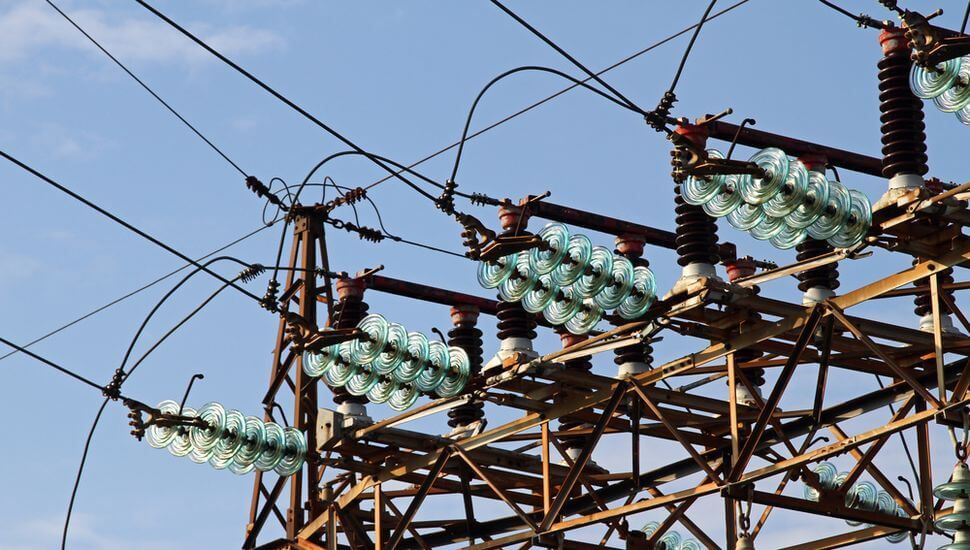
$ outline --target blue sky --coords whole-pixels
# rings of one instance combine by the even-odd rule
[[[540,64],[580,74],[488,2],[319,2],[295,0],[204,0],[192,3],[160,1],[156,5],[363,147],[408,164],[458,139],[471,100],[492,76],[518,65]],[[0,1],[0,147],[192,256],[202,255],[260,226],[261,205],[236,173],[41,1]],[[677,113],[693,117],[733,107],[736,119],[755,117],[759,128],[878,156],[879,146],[876,67],[880,54],[875,32],[863,30],[815,1],[753,1],[705,27],[678,88]],[[468,143],[458,180],[462,188],[515,199],[549,190],[554,201],[666,228],[674,227],[667,143],[632,114],[584,91],[573,91]],[[0,232],[0,335],[24,343],[181,265],[179,260],[87,210],[10,164],[0,164],[5,206]],[[318,160],[344,147],[213,59],[132,2],[113,0],[63,0],[63,8],[248,171],[266,181],[276,175],[296,184]],[[123,408],[111,406],[97,432],[77,507],[70,548],[223,548],[241,543],[252,481],[173,457],[130,438]],[[22,550],[54,547],[85,434],[101,396],[20,355],[0,361],[8,418],[0,481],[0,547]],[[264,391],[276,320],[235,292],[226,292],[153,355],[126,386],[126,392],[152,403],[179,396],[192,373],[206,373],[189,400],[198,406],[212,399],[254,415]],[[513,2],[509,5],[592,68],[600,69],[696,21],[707,2]],[[100,382],[109,380],[138,324],[171,280],[38,344],[35,350]],[[364,244],[351,235],[330,231],[333,267],[351,272],[381,263],[392,276],[479,294],[472,263],[394,243]],[[457,251],[459,229],[421,198],[394,181],[372,191],[389,229],[403,236]],[[653,106],[668,84],[687,39],[683,37],[607,74],[610,82],[646,109]],[[496,86],[482,102],[472,128],[479,128],[563,87],[552,75],[522,74]],[[967,127],[927,106],[931,175],[960,182]],[[372,293],[370,308],[417,331],[448,326],[447,309]],[[841,523],[778,513],[758,542],[772,548],[845,528]],[[198,276],[159,314],[142,339],[142,350],[215,288],[214,280]],[[904,267],[909,259],[878,252],[870,259],[842,265],[844,290]],[[383,174],[361,159],[342,159],[322,172],[344,186],[367,185]],[[745,253],[783,263],[794,259],[722,224],[719,233]],[[249,261],[272,263],[277,233],[268,230],[230,251]],[[903,326],[917,326],[908,299],[857,308]],[[679,275],[671,251],[647,250],[664,292]],[[843,171],[843,181],[875,200],[885,188],[882,180]],[[693,351],[704,343],[668,338],[656,353],[658,362]],[[876,387],[871,378],[842,377],[831,399]],[[695,505],[700,524],[719,529],[721,504],[713,500]],[[953,464],[945,437],[933,438],[936,475],[945,475]],[[893,441],[880,465],[893,476],[906,473],[900,447]],[[447,177],[454,156],[446,154],[421,168],[439,182]],[[958,26],[963,3],[942,0],[944,25]],[[791,402],[809,400],[814,372],[797,379]],[[798,299],[792,280],[765,285],[770,296]],[[844,2],[850,9],[885,18],[877,2]],[[487,355],[495,350],[493,321],[483,318]],[[657,444],[651,463],[664,462],[674,448]],[[536,346],[548,352],[559,346],[554,336],[542,335]],[[613,373],[611,356],[596,359],[597,373]],[[495,227],[492,210],[472,210]],[[377,225],[372,213],[362,211],[362,223]],[[609,245],[609,236],[592,234],[595,243]]]

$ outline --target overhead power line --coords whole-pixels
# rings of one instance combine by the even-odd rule
[[[374,155],[370,154],[355,143],[316,117],[248,71],[240,66],[170,18],[143,0],[134,0],[139,4],[227,65],[294,110],[344,144],[365,156],[374,163],[431,201],[435,201],[435,197],[431,195],[402,175],[402,171],[396,171]]]
[[[73,320],[58,327],[27,343],[23,347],[28,348],[57,334],[81,322],[170,278],[194,264],[188,263],[163,275],[144,285],[108,302]],[[274,225],[279,220],[275,220],[270,223],[262,226],[196,259],[196,262],[200,262],[249,238]],[[0,356],[0,361],[18,353],[17,349]]]
[[[232,282],[221,275],[202,266],[196,261],[169,245],[140,229],[75,192],[14,157],[4,151],[0,150],[0,156],[41,180],[122,226],[159,247],[191,264],[201,268],[208,274],[225,283],[230,285],[238,291],[258,302],[260,298],[244,288]]]
[[[425,163],[457,147],[466,142],[533,110],[558,97],[593,80],[591,76],[559,90],[472,133],[465,138],[450,144],[408,165],[406,169],[412,169]],[[672,41],[696,28],[698,24],[693,24],[678,31],[596,72],[598,77],[644,55],[665,44]],[[708,22],[724,15],[749,2],[751,0],[740,0],[706,18]],[[393,174],[376,180],[364,188],[369,190],[393,178]],[[398,171],[403,174],[404,169]]]
[[[225,153],[167,102],[104,47],[74,20],[50,0],[45,0],[49,5],[126,73],[186,126],[244,177],[248,177],[247,173]]]

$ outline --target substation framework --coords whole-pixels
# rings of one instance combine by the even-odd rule
[[[526,235],[530,218],[556,221],[616,236],[618,252],[636,259],[646,245],[677,250],[686,268],[703,252],[727,267],[728,280],[707,276],[685,277],[641,319],[630,322],[608,318],[615,327],[590,337],[563,336],[564,348],[538,355],[510,347],[486,363],[477,320],[497,315],[501,340],[532,340],[535,328],[554,328],[513,304],[374,274],[332,279],[325,244],[326,210],[319,205],[295,209],[291,267],[279,301],[307,322],[334,328],[352,328],[367,311],[366,294],[384,292],[448,306],[455,324],[448,343],[465,347],[476,369],[464,395],[426,403],[391,418],[373,421],[363,411],[365,401],[334,389],[335,412],[319,406],[317,393],[328,388],[303,374],[299,332],[282,316],[265,404],[270,408],[281,391],[295,394],[294,425],[307,433],[310,450],[303,471],[289,478],[257,473],[244,548],[430,548],[453,545],[475,548],[652,548],[675,523],[708,548],[735,548],[741,530],[755,543],[773,508],[838,518],[870,526],[791,545],[791,549],[837,548],[903,531],[916,535],[934,531],[933,520],[949,510],[934,497],[931,467],[930,430],[937,425],[962,429],[970,396],[970,321],[954,302],[953,293],[970,285],[953,277],[970,266],[969,211],[970,185],[935,185],[927,179],[921,101],[912,96],[906,81],[911,61],[899,28],[881,34],[880,89],[884,158],[876,158],[714,120],[700,125],[679,121],[681,129],[754,147],[778,146],[790,155],[908,184],[894,187],[875,206],[871,231],[861,243],[847,250],[800,245],[797,262],[782,266],[761,266],[739,255],[684,203],[677,202],[678,228],[672,232],[531,198],[498,207],[505,234]],[[913,258],[913,266],[893,274],[874,274],[868,284],[837,294],[836,263],[849,260],[865,262],[866,250],[877,247]],[[875,464],[890,437],[903,431],[915,434],[918,478],[913,499]],[[820,490],[818,502],[782,494],[792,482],[813,484],[812,465],[843,454],[856,460],[840,490]],[[844,490],[865,473],[906,511],[900,517],[846,506]],[[917,330],[851,314],[852,307],[877,299],[901,308],[915,297],[918,313],[932,322]],[[832,291],[818,299],[795,304],[761,295],[759,285],[792,275]],[[825,393],[845,370],[888,378],[887,386],[830,405]],[[778,407],[798,369],[818,371],[812,408],[787,411]],[[693,337],[699,345],[674,361],[652,365],[651,342],[665,330]],[[708,535],[691,518],[691,505],[703,498],[723,499],[723,533]],[[643,472],[640,457],[654,438],[678,443],[682,458]],[[722,399],[699,395],[690,384],[671,390],[660,383],[690,376],[720,381]],[[649,536],[625,522],[628,515],[661,508],[669,514]],[[630,443],[629,467],[607,471],[595,462],[600,453],[616,456],[615,437]],[[615,360],[623,373],[615,378],[592,373],[589,358],[604,354]],[[515,412],[515,419],[497,425],[483,422],[483,402]],[[599,545],[571,540],[574,530],[597,524],[606,530]],[[485,500],[501,503],[507,515],[478,520],[474,505]],[[847,432],[843,426],[864,415],[879,416],[878,427],[859,433]],[[445,436],[407,428],[409,421],[437,419]],[[426,504],[445,495],[462,506],[432,508]],[[268,524],[280,522],[284,536],[268,542]],[[752,502],[766,507],[758,519],[745,515]],[[766,368],[778,374],[765,384]],[[324,273],[322,286],[310,273]],[[955,316],[958,331],[946,323]],[[689,475],[697,482],[683,489]]]

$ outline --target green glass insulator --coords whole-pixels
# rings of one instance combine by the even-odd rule
[[[744,174],[740,177],[738,189],[746,203],[757,205],[761,204],[773,197],[783,186],[789,172],[789,160],[786,154],[781,149],[771,147],[760,150],[749,159],[767,172],[766,177],[762,178]]]
[[[382,376],[374,386],[367,392],[366,396],[370,402],[379,404],[387,402],[401,384],[391,376]]]
[[[570,237],[566,249],[566,253],[562,262],[549,274],[553,283],[559,286],[567,286],[573,283],[582,276],[589,265],[593,247],[588,237],[581,234],[575,234]]]
[[[338,350],[338,359],[334,362],[333,366],[324,373],[323,380],[329,385],[333,387],[339,387],[344,385],[354,376],[359,372],[360,366],[351,360],[351,349],[352,345],[350,341],[340,343]]]
[[[693,205],[703,205],[713,197],[718,194],[724,185],[726,176],[722,175],[713,175],[711,176],[689,176],[685,182],[680,185],[680,193],[686,203]],[[720,159],[724,158],[723,154],[719,151],[715,149],[707,149],[708,158]]]
[[[566,322],[564,326],[570,333],[579,335],[586,334],[592,330],[600,321],[605,313],[603,309],[597,305],[592,300],[586,299],[577,314]]]
[[[286,442],[286,437],[284,429],[274,422],[264,422],[265,436],[264,444],[254,464],[256,469],[264,472],[272,470],[278,465],[283,458]]]
[[[245,433],[245,416],[237,410],[229,409],[226,413],[226,425],[224,433],[216,445],[213,453],[209,459],[209,464],[216,469],[223,469],[229,466],[242,444]]]
[[[516,261],[515,269],[510,277],[505,280],[499,288],[499,294],[502,300],[508,302],[515,302],[519,301],[534,287],[538,280],[538,274],[531,269],[529,262],[529,252],[523,251],[518,254]]]
[[[426,367],[414,382],[414,384],[419,391],[425,393],[430,393],[434,391],[442,381],[450,368],[450,350],[445,344],[437,340],[433,340],[429,342],[429,359]]]
[[[955,114],[960,122],[966,125],[970,125],[970,104],[958,110]]]
[[[273,470],[280,476],[285,477],[292,475],[301,469],[304,463],[307,449],[306,439],[303,433],[295,428],[291,427],[287,427],[284,431],[285,437],[285,444],[282,458]]]
[[[628,320],[636,319],[642,316],[646,313],[656,300],[656,280],[652,271],[648,268],[644,266],[638,266],[634,268],[634,277],[633,290],[629,296],[622,302],[616,310],[616,313],[622,318]]]
[[[660,523],[655,521],[650,521],[645,524],[640,530],[648,537],[649,537],[660,528]]]
[[[828,181],[829,197],[826,205],[821,215],[813,224],[808,227],[809,236],[818,240],[826,240],[839,231],[847,218],[851,204],[851,198],[846,188],[837,181]]]
[[[727,216],[728,223],[737,229],[744,231],[749,230],[763,221],[766,216],[764,211],[760,205],[755,205],[744,203]]]
[[[434,390],[438,396],[444,398],[453,397],[460,394],[464,388],[470,376],[470,360],[465,350],[459,347],[453,346],[448,348],[450,365],[446,372],[444,377],[440,384]]]
[[[565,225],[558,223],[552,223],[546,225],[537,235],[542,242],[542,246],[531,249],[528,253],[528,263],[531,271],[538,275],[550,273],[560,265],[565,257],[570,235],[569,229]]]
[[[947,89],[951,88],[958,77],[961,65],[961,58],[953,58],[937,65],[934,70],[925,68],[914,63],[911,70],[910,79],[910,86],[915,96],[924,99],[932,99],[944,93]]]
[[[683,540],[681,534],[676,531],[667,531],[659,540],[657,546],[665,550],[680,550]]]
[[[379,381],[380,375],[371,363],[366,365],[361,365],[357,371],[345,384],[345,388],[349,394],[356,396],[360,396],[364,395]]]
[[[206,427],[194,426],[190,428],[189,433],[193,449],[188,457],[195,462],[200,463],[207,462],[224,432],[226,425],[226,410],[221,404],[211,401],[198,410],[198,417],[205,422]]]
[[[853,486],[846,494],[846,502],[849,507],[867,511],[876,511],[878,503],[878,491],[873,483],[866,481],[862,481]],[[846,520],[847,525],[856,526],[862,524],[861,522]]]
[[[521,305],[527,312],[535,314],[544,310],[554,300],[560,291],[560,287],[553,282],[549,274],[540,276],[538,281],[531,291],[524,296],[521,301]]]
[[[938,485],[934,490],[934,495],[938,498],[945,500],[953,500],[970,497],[970,468],[962,462],[957,464],[949,482]]]
[[[807,238],[808,234],[806,229],[796,229],[788,226],[786,222],[784,229],[769,239],[770,244],[777,248],[785,250],[793,248],[802,242]]]
[[[546,307],[542,312],[545,319],[554,325],[563,325],[579,312],[582,303],[574,289],[576,287],[572,286],[561,289],[561,296],[559,296]]]
[[[407,353],[398,367],[391,374],[394,379],[401,383],[406,383],[411,382],[420,376],[427,365],[430,351],[430,346],[428,338],[423,333],[413,332],[408,333],[407,348]]]
[[[175,427],[167,426],[160,426],[156,424],[152,424],[148,429],[146,438],[149,445],[155,448],[164,448],[171,444],[176,436],[178,431]],[[156,408],[163,414],[168,414],[173,415],[178,413],[179,408],[179,404],[170,400],[164,400],[158,404]]]
[[[836,488],[835,480],[838,474],[837,470],[833,464],[824,460],[818,464],[812,471],[818,476],[820,485],[827,490],[831,490]],[[818,491],[814,488],[806,484],[803,490],[803,495],[806,500],[817,501],[819,496]]]
[[[740,182],[740,176],[736,174],[730,174],[725,177],[724,184],[718,193],[702,205],[703,210],[709,215],[716,218],[724,217],[740,206],[744,202],[739,190]]]
[[[790,214],[803,203],[808,189],[810,176],[808,170],[800,160],[792,160],[789,164],[789,172],[783,185],[776,194],[762,204],[762,208],[767,216],[783,218]]]
[[[302,358],[302,367],[305,374],[313,378],[317,378],[321,376],[330,368],[331,368],[338,357],[339,344],[334,344],[324,348],[318,352],[304,351]]]
[[[934,526],[938,529],[944,531],[954,531],[960,529],[970,529],[970,511],[965,511],[961,512],[952,512],[949,514],[943,515],[934,522]]]
[[[385,318],[378,314],[369,314],[358,323],[356,328],[365,334],[362,337],[352,340],[350,348],[350,362],[360,364],[373,363],[384,350],[387,343],[389,324]]]
[[[834,248],[846,248],[854,245],[863,239],[871,228],[872,215],[871,206],[867,197],[859,191],[851,190],[849,192],[851,202],[848,215],[840,228],[828,241]]]
[[[484,261],[480,262],[477,273],[477,278],[479,283],[483,288],[492,289],[497,288],[512,274],[515,263],[516,255],[510,254],[498,260],[488,262]]]
[[[811,170],[809,173],[807,189],[800,205],[785,217],[786,222],[791,228],[804,229],[813,224],[822,214],[828,204],[829,192],[828,182],[822,172]]]
[[[970,104],[970,57],[964,57],[960,58],[960,65],[958,77],[948,89],[938,96],[933,99],[935,104],[941,111],[950,113],[959,111]]]
[[[699,544],[696,540],[692,538],[688,538],[682,542],[678,550],[704,550],[704,547]]]
[[[601,246],[595,246],[592,250],[588,266],[585,272],[572,286],[578,298],[584,299],[593,297],[605,288],[612,278],[613,253],[608,249]]]
[[[389,323],[387,343],[384,350],[372,364],[372,366],[378,374],[387,374],[398,368],[407,353],[408,332],[403,325],[396,323]]]
[[[242,442],[229,465],[229,470],[236,474],[241,475],[251,472],[254,468],[254,464],[266,442],[265,424],[255,416],[246,416]]]
[[[754,238],[760,240],[768,240],[785,230],[788,226],[782,218],[765,217],[760,223],[749,230],[749,234]]]
[[[411,407],[416,401],[420,395],[420,393],[413,384],[402,384],[394,393],[387,403],[394,411],[403,411]]]
[[[180,426],[176,428],[176,434],[167,448],[171,454],[175,456],[184,457],[193,451],[194,447],[191,440],[191,428],[184,426]],[[197,416],[196,410],[188,407],[184,407],[179,415],[190,418]]]
[[[604,288],[592,298],[596,305],[605,310],[613,309],[619,306],[631,293],[633,289],[634,275],[634,267],[631,261],[622,256],[617,255],[613,257],[612,270],[610,280]]]
[[[906,517],[905,513],[888,492],[881,490],[877,494],[876,510],[881,513],[889,515],[894,515],[900,517]],[[899,531],[885,537],[888,542],[895,544],[900,542],[908,538],[908,531]]]

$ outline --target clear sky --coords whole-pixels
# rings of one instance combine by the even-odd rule
[[[458,139],[471,100],[492,76],[518,65],[537,64],[580,73],[488,2],[344,2],[297,0],[202,0],[195,2],[158,1],[159,7],[365,148],[408,164]],[[0,147],[192,256],[200,256],[260,226],[262,203],[246,190],[242,178],[48,7],[38,0],[1,0],[0,5]],[[881,54],[875,35],[813,0],[754,0],[705,27],[681,81],[675,113],[693,117],[733,107],[735,121],[752,116],[763,129],[878,156],[879,148],[876,64]],[[468,143],[458,181],[462,188],[515,199],[549,190],[554,201],[670,229],[674,226],[668,144],[633,114],[577,89]],[[125,231],[8,163],[0,162],[4,209],[0,226],[0,336],[25,343],[182,265],[178,259]],[[315,162],[344,147],[128,0],[64,0],[59,4],[251,174],[298,183]],[[125,409],[112,404],[96,434],[76,510],[70,549],[235,548],[242,541],[252,481],[173,457],[129,437]],[[2,397],[8,415],[0,464],[0,548],[51,549],[56,543],[85,435],[101,396],[21,355],[0,361]],[[276,320],[237,293],[228,290],[159,349],[126,385],[125,391],[150,403],[179,398],[191,374],[205,372],[189,403],[218,402],[257,415],[271,358]],[[602,68],[696,21],[707,2],[657,1],[645,2],[510,2],[510,6],[592,68]],[[108,382],[137,326],[171,279],[38,344],[35,350],[98,381]],[[332,264],[351,272],[381,263],[391,276],[483,295],[468,261],[402,245],[360,243],[355,236],[331,230]],[[459,228],[417,195],[393,181],[372,191],[389,231],[452,250],[460,249]],[[610,82],[645,108],[653,107],[668,84],[688,38],[684,36],[607,74]],[[564,82],[550,75],[522,74],[496,86],[483,100],[472,128],[479,128],[563,87]],[[927,105],[931,175],[962,182],[967,127]],[[845,529],[843,522],[777,513],[759,540],[759,548],[773,548]],[[448,326],[447,309],[371,293],[371,310],[423,332]],[[217,287],[213,279],[200,276],[178,293],[148,328],[137,350],[145,348]],[[907,266],[909,258],[878,252],[871,258],[842,265],[844,290]],[[343,159],[321,172],[344,186],[367,185],[383,174],[364,160]],[[230,250],[245,260],[272,264],[278,234],[272,229]],[[783,263],[794,258],[720,224],[720,238],[737,243],[741,252]],[[859,307],[857,312],[915,328],[909,299]],[[664,293],[678,276],[671,250],[647,249]],[[831,400],[876,388],[873,378],[845,376],[834,385]],[[658,362],[700,349],[704,342],[668,338],[656,351]],[[843,181],[876,200],[886,187],[879,179],[843,171]],[[879,463],[892,477],[909,473],[898,441],[891,442]],[[696,520],[718,532],[721,502],[708,499],[694,506]],[[954,460],[944,437],[933,438],[936,476],[946,476]],[[788,408],[810,399],[815,369],[797,378]],[[420,167],[432,178],[444,181],[454,157],[449,153]],[[958,26],[963,2],[941,0],[944,26]],[[766,285],[768,295],[798,300],[792,279]],[[886,18],[877,2],[845,2],[847,8]],[[671,456],[671,447],[657,444],[645,465],[658,465]],[[495,352],[494,323],[485,317],[486,356]],[[596,372],[613,374],[612,356],[596,359]],[[556,338],[544,334],[536,344],[544,352],[557,348]],[[470,209],[497,227],[491,209]],[[361,222],[376,226],[374,214],[364,209]],[[656,513],[631,518],[632,525],[661,516]],[[594,243],[610,245],[610,237],[592,233]],[[264,279],[250,287],[262,295]]]

